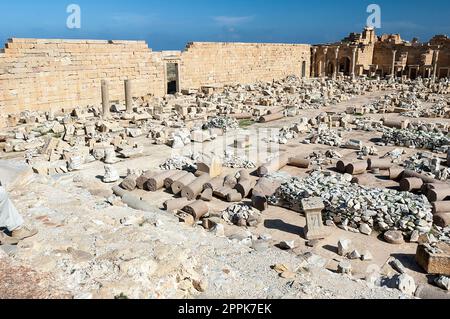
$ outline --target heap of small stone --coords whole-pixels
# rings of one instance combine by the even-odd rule
[[[395,163],[399,163],[401,160],[402,155],[405,154],[405,150],[400,148],[399,148],[394,149],[394,150],[387,153],[382,157],[385,158],[391,158],[391,160]]]
[[[222,129],[225,131],[231,130],[239,128],[239,124],[236,119],[235,119],[228,117],[222,116],[219,116],[211,118],[203,125],[203,129],[218,128]]]
[[[311,153],[309,156],[311,166],[316,167],[321,167],[325,165],[331,165],[333,161],[342,158],[341,154],[334,150],[328,150],[324,153],[325,152],[319,152],[319,151]]]
[[[414,118],[429,118],[444,117],[448,117],[448,114],[449,108],[444,100],[442,100],[437,103],[434,104],[430,107],[417,109],[402,113],[401,115],[404,116]]]
[[[183,156],[175,156],[169,159],[168,159],[162,164],[158,167],[162,170],[181,170],[194,171],[196,170],[196,166],[190,158]]]
[[[269,142],[281,144],[287,144],[289,140],[296,138],[297,138],[298,134],[290,129],[291,128],[283,128],[274,135],[269,138]]]
[[[402,129],[395,129],[385,128],[384,133],[382,137],[382,142],[385,144],[405,147],[427,149],[438,152],[446,152],[450,144],[450,138],[446,135],[441,132],[433,132],[420,130]]]
[[[234,168],[252,169],[256,168],[256,164],[252,161],[244,157],[238,156],[230,152],[225,152],[225,156],[223,162],[223,167]]]
[[[450,226],[444,227],[442,227],[435,225],[433,227],[432,233],[438,242],[445,242],[449,244],[450,244]]]
[[[383,127],[382,123],[379,121],[374,121],[373,119],[369,118],[363,118],[359,119],[355,119],[354,124],[356,125],[356,129],[362,131],[373,132],[379,130]]]
[[[242,226],[246,226],[252,223],[253,220],[257,220],[259,216],[257,212],[250,206],[245,204],[240,203],[231,206],[222,212],[222,217],[226,222],[237,225]]]
[[[374,146],[368,146],[364,145],[361,150],[362,151],[358,152],[358,156],[362,157],[365,156],[371,156],[378,155],[378,149]]]
[[[313,133],[307,137],[304,141],[305,144],[320,144],[339,147],[343,144],[343,140],[338,131],[329,129],[326,125],[320,125],[318,129]]]
[[[424,173],[436,179],[444,181],[448,179],[450,172],[450,168],[441,166],[441,159],[436,157],[432,153],[426,152],[420,152],[410,157],[410,158],[405,161],[403,165],[406,169],[415,171],[419,173]]]
[[[288,141],[297,138],[300,133],[308,132],[309,131],[311,126],[310,126],[308,118],[302,118],[299,122],[292,125],[281,128],[277,133],[269,138],[269,142],[279,143],[280,144],[287,144]]]
[[[325,219],[332,221],[343,229],[357,232],[373,228],[380,231],[399,230],[407,237],[415,230],[422,234],[430,232],[433,222],[433,217],[430,204],[425,196],[421,196],[406,192],[401,192],[394,190],[375,188],[367,188],[351,182],[352,176],[347,174],[337,175],[327,172],[314,171],[311,175],[303,179],[295,177],[282,185],[270,199],[271,204],[281,204],[295,207],[299,205],[304,198],[315,197],[321,197],[324,201],[326,208],[324,214]]]

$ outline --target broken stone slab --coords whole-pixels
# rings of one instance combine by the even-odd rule
[[[351,241],[346,239],[342,239],[344,240],[339,240],[338,245],[338,255],[343,256],[343,257],[347,255],[351,252]]]
[[[346,261],[343,261],[338,264],[338,270],[337,268],[338,273],[343,274],[351,275],[352,273],[352,267],[350,262]]]
[[[363,147],[363,142],[359,140],[351,139],[350,140],[346,142],[346,143],[343,147],[347,149],[358,150],[356,151],[361,151]]]
[[[223,164],[220,158],[216,157],[212,157],[208,162],[202,161],[204,162],[197,162],[197,170],[200,172],[207,173],[212,179],[221,175],[223,171]]]
[[[279,246],[280,249],[285,250],[290,250],[295,249],[296,245],[295,246],[295,241],[281,241],[278,246]]]
[[[416,256],[416,260],[419,265],[429,274],[434,274],[439,275],[450,276],[450,244],[446,243],[438,243],[434,248],[427,244],[423,244],[419,245],[417,251]]]

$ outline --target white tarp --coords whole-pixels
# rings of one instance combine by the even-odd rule
[[[9,198],[7,191],[4,187],[0,186],[0,228],[7,228],[10,232],[20,227],[24,223],[23,219],[20,215],[12,202]]]
[[[16,187],[23,186],[27,184],[33,176],[33,172],[31,168],[27,164],[18,162],[4,160],[0,160],[0,180],[1,184],[6,190],[10,192]]]

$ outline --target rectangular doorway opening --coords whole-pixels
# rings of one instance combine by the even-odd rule
[[[415,68],[411,68],[410,71],[410,79],[415,80],[417,78],[418,74],[418,70]]]
[[[306,61],[303,61],[302,64],[302,71],[301,75],[302,73],[302,78],[305,78],[306,76]]]
[[[174,94],[178,92],[179,92],[179,74],[178,63],[167,63],[167,94]]]

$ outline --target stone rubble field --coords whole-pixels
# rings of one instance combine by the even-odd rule
[[[308,80],[289,77],[281,81],[194,90],[162,98],[144,97],[134,100],[133,113],[119,103],[112,104],[110,116],[102,116],[99,106],[60,113],[25,112],[11,120],[15,125],[0,131],[0,163],[24,163],[28,169],[27,180],[10,188],[10,195],[28,223],[39,230],[39,234],[14,246],[0,245],[0,266],[6,283],[24,285],[10,273],[16,266],[30,271],[48,297],[85,298],[270,298],[378,298],[383,299],[449,297],[450,257],[450,188],[448,181],[449,165],[450,83],[446,80],[436,83],[426,80],[332,79]],[[306,202],[315,198],[323,204],[318,225],[310,216]],[[25,287],[16,291],[16,297],[27,291],[36,297],[43,296],[42,290]]]

